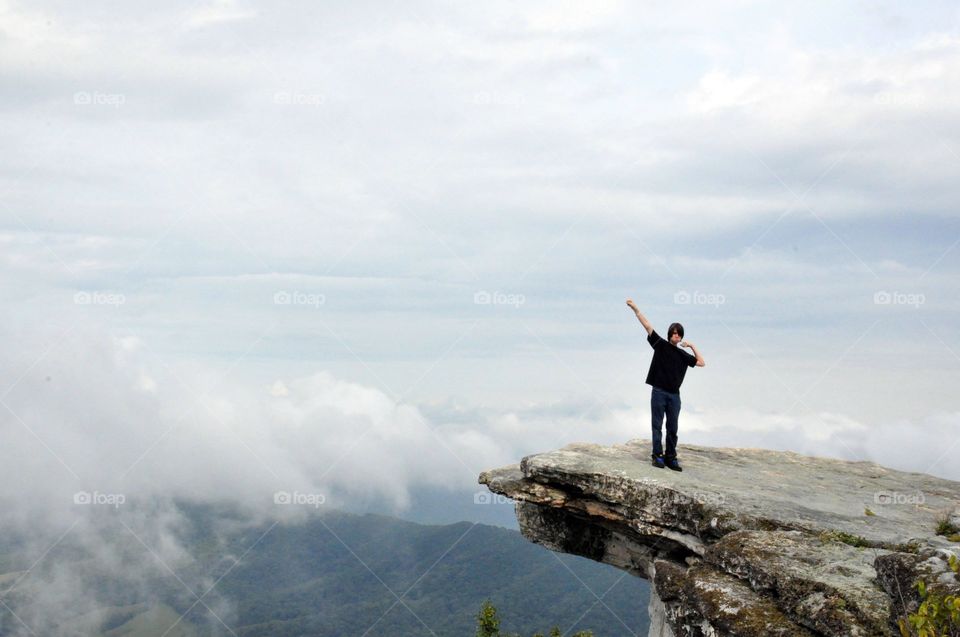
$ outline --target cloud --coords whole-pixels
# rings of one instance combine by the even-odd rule
[[[787,450],[807,455],[823,456],[855,461],[866,460],[903,471],[925,473],[953,480],[960,480],[960,469],[955,461],[960,449],[960,412],[938,412],[917,420],[887,420],[876,422],[863,421],[850,414],[816,412],[803,415],[787,415],[760,412],[748,409],[736,410],[719,409],[683,415],[682,429],[688,432],[680,440],[711,446],[760,448]]]
[[[222,23],[255,18],[258,14],[256,10],[244,8],[235,0],[216,0],[206,6],[200,7],[191,12],[185,26],[189,29],[202,28]]]
[[[326,370],[251,384],[220,369],[170,365],[135,335],[118,336],[98,322],[77,313],[67,329],[51,329],[41,323],[0,333],[0,345],[13,354],[0,362],[0,374],[12,382],[3,392],[0,414],[0,492],[6,537],[26,537],[22,555],[43,556],[60,541],[90,559],[76,563],[53,552],[16,583],[16,594],[32,600],[22,617],[34,631],[51,632],[63,621],[97,623],[99,601],[86,582],[83,564],[98,564],[98,574],[146,597],[193,560],[183,540],[191,531],[174,501],[236,506],[245,513],[239,524],[293,521],[315,511],[373,502],[389,512],[402,513],[417,491],[475,492],[478,472],[576,441],[612,444],[649,436],[649,406],[643,398],[625,401],[603,396],[481,405],[451,399],[422,405],[401,401],[382,390],[338,378]],[[754,408],[701,407],[687,399],[681,418],[681,444],[772,448],[858,460],[873,460],[888,466],[958,479],[953,444],[960,439],[960,412],[943,412],[917,422],[865,422],[848,413],[825,412],[797,415],[762,412]],[[184,590],[207,591],[215,582],[195,573],[184,581]],[[227,600],[213,595],[207,604],[228,621],[233,609]]]
[[[72,496],[78,492],[122,493],[128,502],[183,498],[201,501],[231,501],[265,515],[281,515],[272,498],[277,491],[320,492],[333,507],[355,500],[380,499],[400,511],[409,504],[411,491],[424,488],[470,489],[481,470],[516,460],[522,455],[583,439],[609,443],[647,435],[648,405],[598,399],[554,404],[473,406],[448,403],[420,406],[403,402],[381,390],[338,379],[322,369],[303,377],[283,378],[255,387],[216,370],[171,366],[135,336],[117,337],[86,319],[66,331],[45,329],[3,334],[4,348],[19,354],[4,361],[3,377],[15,380],[2,399],[6,407],[0,415],[4,437],[2,495],[15,515],[49,514],[62,526],[78,513]],[[922,472],[958,425],[957,413],[934,414],[920,422],[863,422],[853,414],[823,412],[800,414],[763,413],[752,408],[700,407],[702,402],[687,407],[683,419],[684,441],[723,446],[765,446],[858,459],[871,459]],[[907,446],[915,452],[906,460],[899,454]],[[935,464],[943,473],[949,465]]]
[[[415,407],[377,389],[338,379],[323,369],[303,377],[281,378],[261,386],[232,380],[221,370],[171,365],[133,335],[119,336],[78,312],[66,328],[27,327],[25,331],[3,331],[2,343],[18,353],[3,360],[4,377],[12,380],[3,397],[2,496],[13,515],[27,517],[43,513],[62,525],[77,514],[74,497],[77,492],[123,494],[127,502],[166,499],[233,502],[264,515],[284,515],[272,498],[277,491],[319,493],[331,508],[374,498],[400,511],[409,504],[411,490],[426,487],[454,490],[473,487],[480,470],[512,457],[510,442],[499,440],[473,423],[439,427]]]

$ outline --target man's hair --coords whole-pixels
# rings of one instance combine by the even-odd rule
[[[681,339],[684,337],[684,328],[679,322],[675,322],[669,325],[668,332],[668,340],[675,331],[679,335]]]

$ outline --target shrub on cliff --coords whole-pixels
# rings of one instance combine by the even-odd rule
[[[489,600],[484,602],[477,616],[477,630],[476,637],[521,637],[518,635],[507,635],[501,636],[500,631],[500,621],[497,610]],[[593,637],[592,631],[580,631],[570,636],[573,637]],[[550,630],[550,637],[561,637],[561,633],[559,628],[555,626]],[[538,632],[532,637],[544,637],[543,634]]]
[[[898,623],[902,637],[960,637],[960,596],[939,594],[928,591],[925,583],[921,581],[916,584],[922,602],[917,611],[911,614],[905,619],[900,619]],[[960,574],[960,566],[956,557],[951,555],[949,562],[950,568],[956,573]]]

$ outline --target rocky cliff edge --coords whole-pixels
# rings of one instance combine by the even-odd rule
[[[650,441],[636,440],[618,446],[573,443],[558,450],[527,456],[520,463],[481,473],[479,483],[516,501],[516,515],[524,537],[556,551],[580,555],[612,565],[651,581],[651,637],[851,636],[898,635],[895,619],[915,610],[920,602],[914,584],[919,579],[938,592],[959,593],[960,581],[947,564],[951,554],[959,555],[960,483],[921,474],[898,471],[869,462],[853,462],[761,449],[740,449],[679,445],[678,453],[685,467],[682,473],[650,466]]]

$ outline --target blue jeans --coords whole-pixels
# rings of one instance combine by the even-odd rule
[[[676,450],[679,412],[681,407],[680,393],[672,393],[653,387],[651,395],[652,443],[653,447],[652,452],[653,457],[662,456],[668,461],[676,457]],[[665,415],[666,417],[666,450],[665,454],[662,445],[662,426]]]

